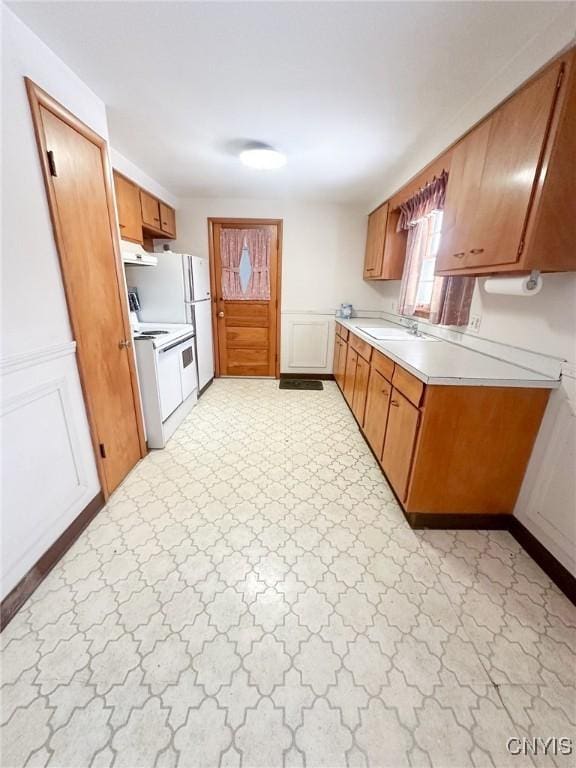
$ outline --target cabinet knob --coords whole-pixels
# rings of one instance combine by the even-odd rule
[[[391,400],[390,403],[392,406],[399,407],[399,402],[395,400]]]
[[[224,317],[224,313],[225,312],[221,311],[219,312],[218,313],[218,317],[222,318]]]
[[[472,254],[479,254],[484,252],[484,249],[482,248],[474,248],[476,249],[471,249],[470,252]]]
[[[465,252],[460,252],[453,254],[453,258],[459,258],[459,259],[464,257],[465,256]]]

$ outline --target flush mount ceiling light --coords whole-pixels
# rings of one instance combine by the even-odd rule
[[[286,156],[272,147],[266,145],[250,146],[240,152],[240,159],[243,164],[249,167],[260,170],[271,170],[281,168],[286,164],[287,160]]]

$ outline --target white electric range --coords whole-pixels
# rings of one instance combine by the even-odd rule
[[[190,324],[139,323],[133,334],[147,441],[150,448],[163,448],[169,438],[197,402],[198,385],[195,359],[194,326]]]

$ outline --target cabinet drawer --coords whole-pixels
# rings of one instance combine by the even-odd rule
[[[396,364],[392,379],[392,385],[417,407],[420,405],[424,388],[423,382]]]
[[[349,345],[362,357],[368,362],[370,362],[372,352],[372,348],[370,344],[364,341],[352,333],[350,333],[349,340]]]
[[[340,336],[344,341],[347,341],[349,333],[348,329],[341,325],[340,323],[336,322],[336,334]]]
[[[371,365],[377,371],[391,383],[394,370],[394,362],[378,351],[377,350],[373,350]]]

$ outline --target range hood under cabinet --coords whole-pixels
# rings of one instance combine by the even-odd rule
[[[146,266],[156,266],[158,261],[157,256],[154,254],[142,250],[140,251],[122,251],[122,263]]]

